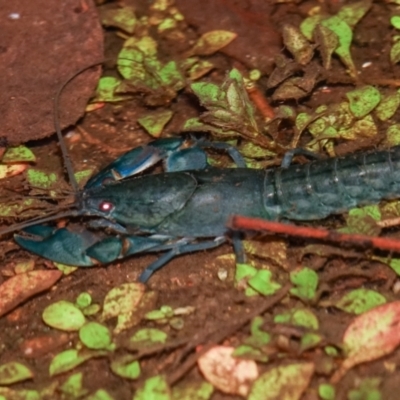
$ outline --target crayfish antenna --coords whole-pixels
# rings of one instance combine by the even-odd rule
[[[79,70],[72,75],[61,85],[56,94],[54,100],[54,124],[63,158],[69,181],[72,187],[75,194],[79,192],[78,182],[76,181],[72,165],[61,130],[59,115],[59,102],[61,94],[64,89],[72,80],[83,72],[89,69],[100,65],[104,63],[104,61],[99,61],[83,68]]]
[[[79,214],[78,209],[69,211],[45,217],[41,217],[35,218],[30,220],[15,224],[9,227],[0,230],[0,236],[5,234],[14,232],[35,225],[41,224],[47,222],[53,221],[61,218],[78,216]]]

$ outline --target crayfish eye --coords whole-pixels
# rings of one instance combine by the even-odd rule
[[[105,202],[107,201],[100,203],[99,208],[100,211],[104,212],[108,212],[112,210],[113,206],[114,205],[110,202]]]

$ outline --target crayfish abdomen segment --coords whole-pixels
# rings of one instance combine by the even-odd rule
[[[374,203],[386,198],[400,197],[400,147],[395,147],[388,151],[376,151],[312,162],[302,165],[293,165],[288,168],[277,168],[268,172],[269,192],[269,206],[279,206],[279,218],[299,220],[310,220],[324,218],[331,214],[339,213],[360,205]]]

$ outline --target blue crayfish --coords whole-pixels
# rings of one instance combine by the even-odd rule
[[[238,262],[245,262],[240,233],[228,229],[227,224],[231,216],[236,214],[273,220],[305,220],[322,219],[331,214],[342,212],[359,205],[377,202],[385,198],[400,197],[400,146],[386,151],[376,151],[323,160],[317,160],[301,165],[291,165],[291,159],[295,153],[308,153],[298,149],[287,153],[281,166],[264,170],[246,168],[243,158],[235,148],[225,143],[179,138],[161,139],[127,152],[90,179],[82,190],[78,190],[56,117],[55,124],[70,181],[75,190],[75,200],[70,210],[57,215],[34,220],[0,231],[1,234],[23,228],[25,234],[15,234],[15,241],[25,249],[54,261],[83,267],[106,263],[135,254],[162,252],[162,256],[149,266],[138,279],[145,283],[153,273],[178,255],[216,247],[231,238]],[[57,228],[39,224],[65,216],[85,216],[94,217],[89,222],[90,229]],[[207,162],[206,147],[227,151],[238,167],[229,169],[211,167]],[[164,172],[156,174],[145,174],[146,170],[160,162],[164,163]],[[59,93],[72,77],[60,89],[54,101],[57,111]],[[114,235],[104,235],[98,228],[105,228]]]
[[[230,217],[235,214],[272,220],[307,220],[320,219],[334,213],[339,213],[361,204],[377,202],[383,198],[398,197],[400,190],[400,179],[396,173],[400,167],[400,146],[387,151],[377,151],[324,160],[317,160],[301,165],[288,165],[290,158],[286,158],[284,166],[263,170],[244,168],[244,162],[237,150],[227,144],[185,140],[181,138],[171,138],[158,140],[127,152],[89,180],[83,190],[77,193],[74,208],[68,215],[99,217],[89,224],[96,228],[107,228],[117,235],[100,238],[89,230],[74,232],[67,228],[55,229],[49,226],[35,225],[24,230],[32,237],[15,235],[16,242],[24,248],[51,260],[77,266],[90,266],[100,263],[108,263],[127,256],[151,252],[165,252],[162,256],[147,268],[140,277],[140,281],[145,282],[156,271],[177,255],[218,247],[231,236],[238,261],[243,263],[244,255],[239,236],[236,232],[229,232],[226,226]],[[239,168],[225,169],[210,167],[207,162],[205,147],[210,147],[227,150]],[[136,175],[163,160],[165,169],[164,173]]]

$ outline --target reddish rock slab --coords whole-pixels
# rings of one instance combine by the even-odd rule
[[[30,140],[43,138],[54,133],[53,118],[53,98],[61,84],[80,69],[103,59],[103,34],[94,4],[91,0],[14,0],[0,2],[0,13],[1,32],[0,39],[0,113],[1,117],[0,136],[4,138],[11,144],[18,144]],[[68,86],[61,100],[60,111],[62,126],[66,127],[75,123],[79,117],[83,115],[86,104],[92,94],[100,74],[100,66],[81,74]]]

